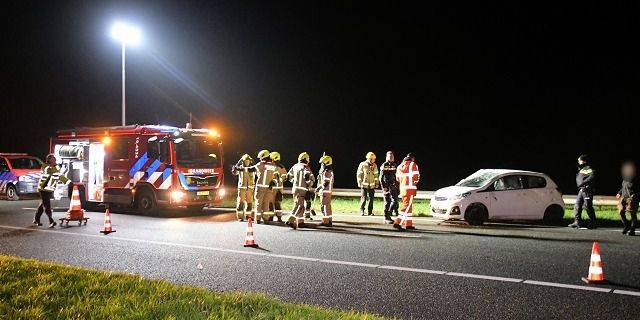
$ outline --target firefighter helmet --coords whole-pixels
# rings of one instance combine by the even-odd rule
[[[329,155],[324,155],[320,158],[319,163],[322,164],[323,164],[327,166],[330,165],[332,165],[332,157],[328,156]]]
[[[257,154],[258,159],[262,160],[268,157],[269,157],[270,153],[268,150],[261,150],[258,154],[258,156]]]
[[[366,155],[366,159],[370,160],[374,160],[376,159],[376,155],[372,152],[368,152]]]
[[[281,160],[281,156],[279,152],[275,152],[275,151],[270,153],[270,158],[274,161],[279,161]]]
[[[249,154],[244,154],[240,159],[241,161],[245,161],[247,160],[251,161],[253,160]]]
[[[310,158],[310,157],[308,153],[306,152],[302,152],[298,157],[298,161],[302,161],[303,159],[307,161],[308,163]]]

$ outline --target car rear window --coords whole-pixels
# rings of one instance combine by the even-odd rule
[[[538,176],[527,176],[526,179],[528,188],[545,188],[547,184],[546,179],[542,177]]]

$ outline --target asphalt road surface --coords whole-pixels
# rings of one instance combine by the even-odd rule
[[[535,319],[640,319],[640,237],[621,236],[619,229],[580,230],[510,223],[495,223],[480,227],[461,225],[420,225],[419,230],[400,233],[375,221],[368,223],[336,223],[333,228],[316,227],[294,230],[278,225],[254,225],[259,248],[243,248],[246,224],[233,221],[233,214],[220,213],[176,218],[147,217],[125,214],[112,214],[115,232],[106,236],[99,233],[103,222],[103,213],[88,212],[89,221],[87,226],[49,229],[30,225],[37,200],[13,202],[0,201],[0,253],[47,260],[105,270],[117,270],[201,286],[218,291],[244,291],[265,292],[286,301],[309,303],[347,310],[353,309],[406,319],[456,319],[467,318],[490,319],[520,318]],[[580,278],[587,275],[593,240],[599,241],[608,285],[586,285]],[[59,219],[65,214],[59,210],[53,215]]]

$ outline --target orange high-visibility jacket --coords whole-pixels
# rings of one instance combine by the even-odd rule
[[[396,173],[396,178],[399,184],[401,196],[415,196],[417,192],[417,185],[420,179],[420,175],[418,167],[415,161],[407,160],[402,162],[400,166],[398,166]]]

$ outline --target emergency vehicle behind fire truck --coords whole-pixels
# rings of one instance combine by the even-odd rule
[[[215,130],[201,129],[191,129],[189,123],[186,128],[151,125],[140,125],[92,128],[81,128],[59,131],[50,141],[50,150],[56,157],[63,173],[72,181],[74,185],[78,185],[82,202],[89,207],[102,203],[131,207],[144,214],[153,214],[158,208],[177,207],[187,207],[191,209],[201,209],[208,204],[221,203],[225,193],[223,186],[223,151],[220,136]],[[68,195],[68,190],[57,189],[55,195],[56,199]]]

